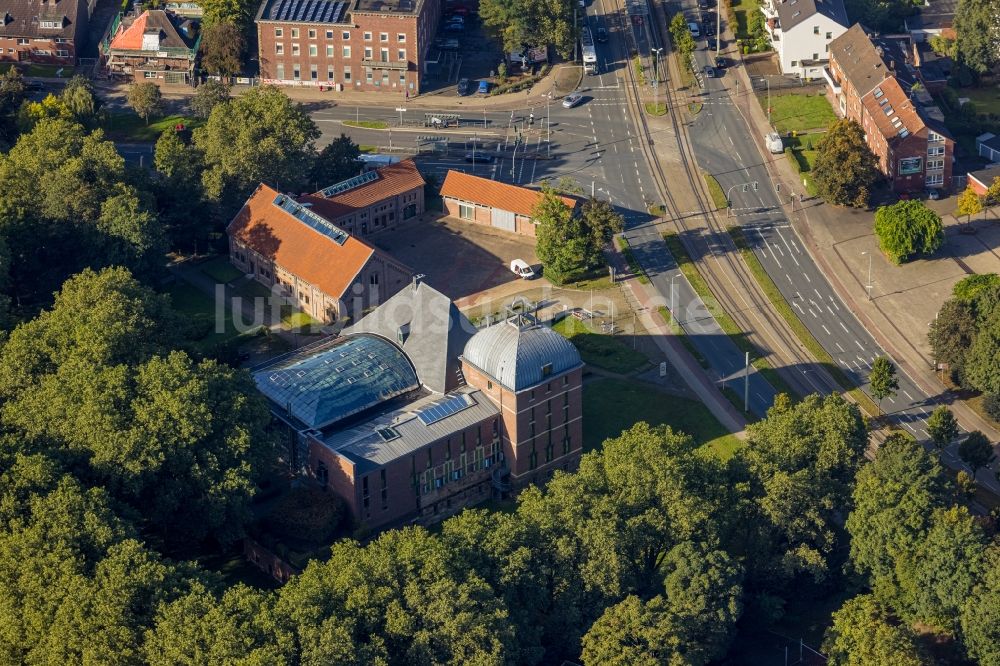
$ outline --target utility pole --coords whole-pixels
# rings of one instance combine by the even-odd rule
[[[677,322],[677,318],[675,312],[675,295],[674,280],[679,276],[676,274],[671,277],[670,284],[670,312],[671,318],[673,322]]]
[[[872,253],[865,251],[861,255],[868,255],[869,259],[868,274],[868,279],[866,287],[867,293],[867,300],[870,301],[872,300],[871,291],[872,293]]]
[[[750,356],[749,352],[745,352],[744,393],[744,411],[749,412],[749,378]]]
[[[716,10],[717,18],[716,41],[716,58],[720,57],[721,43],[721,0],[717,0],[717,12]]]
[[[551,141],[550,118],[550,105],[552,94],[551,90],[546,96],[546,121],[547,139],[546,137],[547,145],[547,156],[551,157]]]
[[[761,79],[765,82],[767,91],[767,105],[768,119],[769,125],[773,126],[771,123],[771,97],[770,92],[769,79],[765,77],[766,78]]]
[[[487,127],[487,109],[485,105],[484,108],[483,112],[484,116],[484,131]]]
[[[651,48],[651,52],[653,53],[654,77],[653,81],[654,97],[654,114],[658,114],[658,91],[660,79],[659,72],[659,57],[664,48],[661,47],[659,48]]]

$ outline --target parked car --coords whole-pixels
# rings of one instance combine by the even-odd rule
[[[710,19],[706,20],[704,24],[704,28],[705,34],[710,36],[715,35],[715,23],[714,19]]]
[[[464,96],[470,94],[470,82],[468,78],[462,78],[458,83],[457,87],[457,91],[460,96]]]
[[[451,38],[449,39],[443,40],[442,44],[441,49],[447,51],[456,51],[460,49],[460,43],[458,39]]]
[[[600,43],[606,43],[608,40],[608,35],[607,30],[603,27],[598,27],[596,35],[596,41]]]
[[[464,16],[468,14],[468,9],[463,6],[457,6],[451,10],[453,15],[457,15]]]
[[[481,80],[478,85],[478,91],[477,89],[478,94],[484,95],[488,94],[491,88],[490,82],[483,80]]]
[[[927,196],[929,200],[940,200],[940,190],[936,189],[928,189]]]
[[[710,36],[707,40],[707,46],[709,50],[715,50],[717,47],[717,43],[715,38]]]
[[[523,279],[532,279],[535,277],[535,273],[531,267],[524,261],[520,259],[516,259],[510,262],[510,269],[514,274]]]
[[[445,31],[452,32],[464,31],[464,25],[456,23],[448,23],[445,27]]]
[[[721,56],[717,56],[714,60],[716,69],[724,69],[727,64],[725,57]]]
[[[689,22],[688,27],[693,37],[696,39],[700,38],[701,34],[698,24],[693,22]]]
[[[699,0],[698,6],[700,10],[707,10],[709,7],[709,3],[705,0]]]
[[[771,154],[782,154],[784,151],[784,147],[782,139],[779,133],[775,132],[768,133],[765,138],[767,148]]]
[[[566,96],[562,101],[562,106],[565,108],[572,108],[581,103],[583,99],[583,95],[577,91]]]
[[[705,66],[704,69],[705,76],[708,78],[716,78],[716,72],[712,66]]]
[[[459,15],[453,15],[447,19],[448,24],[455,23],[464,25],[465,21],[464,17]]]
[[[465,154],[465,162],[472,163],[477,163],[492,164],[496,159],[494,154],[482,152],[470,152]]]

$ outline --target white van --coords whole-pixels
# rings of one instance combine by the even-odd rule
[[[693,22],[689,22],[688,26],[693,38],[697,39],[701,37],[700,29],[697,23]]]
[[[510,265],[510,269],[514,274],[523,279],[532,279],[536,276],[533,270],[523,259],[516,259],[511,261]]]

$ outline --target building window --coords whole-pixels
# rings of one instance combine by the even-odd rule
[[[326,29],[325,34],[326,39],[333,39],[334,35],[334,34],[333,30],[327,30]]]
[[[279,38],[283,37],[283,29],[279,27],[276,27],[274,31],[274,37]]]
[[[941,135],[934,132],[928,132],[928,143],[935,143],[944,141],[944,137]]]
[[[310,73],[312,81],[318,81],[318,66],[313,63],[310,67]]]
[[[935,147],[929,147],[927,153],[929,157],[936,156],[941,156],[945,154],[945,146],[937,146]]]
[[[374,273],[370,275],[370,285],[375,286],[379,285],[378,277],[378,273]]]
[[[825,34],[825,38],[828,40],[832,39],[832,32],[826,32]]]
[[[368,60],[372,60],[373,51],[371,47],[365,47],[364,52],[364,59]]]
[[[373,81],[373,74],[371,69],[367,69],[369,70],[366,70],[366,82],[370,85]]]
[[[473,220],[475,216],[474,207],[470,205],[464,204],[460,204],[459,207],[460,218],[467,220]]]
[[[280,80],[284,80],[285,76],[284,69],[284,64],[279,62],[276,66],[276,78]]]
[[[343,79],[346,83],[351,81],[351,69],[348,65],[344,67],[343,75]]]
[[[314,29],[309,29],[308,32],[308,38],[311,39],[315,39],[317,36],[317,31]]]
[[[535,469],[537,466],[537,454],[533,447],[530,454],[529,459],[529,469]]]
[[[389,37],[388,33],[380,33],[380,42],[384,43],[388,43],[389,39]]]
[[[381,502],[383,511],[388,509],[387,487],[387,483],[386,472],[384,468],[380,470],[381,496]]]
[[[925,181],[926,185],[939,185],[943,184],[944,177],[942,173],[935,174],[928,174]]]
[[[818,60],[818,53],[813,53],[812,56],[813,61]]]
[[[149,79],[153,79],[157,78],[157,72],[153,71],[148,71],[144,72],[144,78]]]
[[[334,49],[333,45],[327,45],[326,48],[326,55],[329,59],[330,58],[334,56]]]
[[[328,66],[327,73],[327,80],[332,83],[333,83],[335,79],[333,66]]]
[[[275,53],[278,55],[283,55],[284,53],[283,44],[281,43],[276,43],[275,46]]]
[[[933,160],[928,160],[927,165],[927,171],[936,170],[942,170],[944,167],[944,160],[940,159]]]
[[[820,26],[814,26],[814,34],[816,34],[816,35],[820,34],[819,27]]]
[[[301,79],[300,67],[298,64],[294,64],[293,67],[293,80],[297,81]]]
[[[406,50],[404,49],[398,49],[397,54],[397,56],[399,61],[404,61],[407,59],[406,56]]]
[[[791,61],[791,67],[796,67],[798,63],[796,60]]]
[[[380,62],[387,62],[389,59],[389,48],[381,48],[380,51]]]
[[[299,44],[293,42],[292,47],[292,55],[299,55],[300,53],[300,48]]]
[[[362,493],[363,505],[366,510],[369,506],[369,489],[368,476],[364,476],[362,479]]]
[[[345,58],[350,58],[351,56],[351,47],[349,46],[343,46],[342,49],[342,57]]]
[[[292,28],[291,31],[291,37],[294,38],[298,38],[299,36],[299,29],[297,28]]]
[[[397,42],[400,43],[405,43],[406,41],[406,34],[404,33],[397,33]]]
[[[371,41],[372,39],[372,33],[370,32],[365,32],[364,31],[363,36],[364,41]]]
[[[313,57],[318,55],[318,49],[317,45],[313,44],[308,45],[309,51],[309,56],[313,56]]]
[[[28,45],[30,42],[30,40],[26,38],[18,38],[17,40],[17,44],[20,45]]]
[[[317,478],[321,486],[325,488],[328,484],[328,470],[325,465],[321,460],[317,465],[316,474]]]

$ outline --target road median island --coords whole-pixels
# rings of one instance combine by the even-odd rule
[[[649,284],[650,280],[646,275],[631,249],[627,241],[620,236],[615,238],[615,243],[617,247],[622,254],[631,272],[638,280],[642,284]]]
[[[722,330],[730,338],[740,351],[750,353],[752,365],[777,392],[786,394],[793,400],[800,397],[770,364],[766,359],[762,358],[759,350],[747,339],[746,334],[731,316],[720,307],[710,288],[674,231],[663,234],[663,238],[679,268]]]
[[[862,410],[871,416],[878,415],[877,406],[871,398],[857,387],[837,365],[835,361],[795,313],[750,247],[740,227],[729,227],[728,232],[762,291],[769,300],[777,313],[783,317],[798,339],[818,362],[824,365],[829,373],[841,388],[852,397]]]
[[[388,129],[389,125],[386,121],[356,121],[346,120],[341,123],[346,126],[358,128],[379,130]]]
[[[724,192],[719,182],[714,176],[703,170],[703,176],[707,186],[708,190],[716,209],[724,209],[728,207],[728,201]]]

